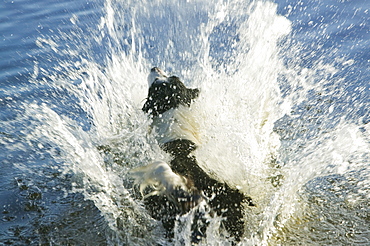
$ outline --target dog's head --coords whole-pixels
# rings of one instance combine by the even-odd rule
[[[148,82],[148,86],[150,87],[156,80],[159,80],[165,82],[167,79],[167,74],[159,68],[157,67],[153,67],[150,72],[147,78]]]

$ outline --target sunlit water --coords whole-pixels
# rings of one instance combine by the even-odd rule
[[[301,2],[237,1],[104,1],[93,2],[31,2],[4,1],[1,6],[2,15],[0,52],[4,58],[0,63],[1,88],[0,95],[1,116],[0,140],[2,171],[0,175],[0,202],[2,217],[0,224],[0,245],[182,245],[189,242],[188,216],[179,218],[174,241],[166,240],[161,223],[151,218],[143,205],[141,197],[128,173],[130,169],[147,164],[154,160],[168,160],[148,131],[150,122],[141,110],[147,91],[146,77],[151,66],[159,66],[169,73],[179,75],[187,86],[201,89],[200,97],[192,107],[199,125],[202,144],[196,151],[198,162],[212,176],[242,190],[251,197],[257,206],[245,209],[245,237],[240,245],[370,245],[370,192],[369,59],[369,1],[358,3],[342,1]],[[219,229],[219,217],[211,220],[203,245],[231,245]]]

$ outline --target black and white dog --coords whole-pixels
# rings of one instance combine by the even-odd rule
[[[173,230],[177,216],[196,208],[199,203],[205,202],[210,209],[211,213],[224,217],[222,224],[225,228],[236,241],[240,241],[244,232],[243,209],[245,205],[254,206],[251,199],[236,189],[232,188],[225,183],[216,180],[208,175],[198,164],[195,157],[192,153],[200,143],[196,121],[192,118],[191,103],[200,93],[198,89],[189,89],[175,76],[168,77],[160,68],[153,67],[148,77],[149,89],[148,96],[142,110],[152,118],[152,129],[155,133],[159,144],[162,149],[171,155],[172,159],[169,164],[162,161],[154,162],[146,166],[137,168],[132,171],[136,183],[140,183],[140,191],[143,192],[148,186],[155,187],[144,197],[144,201],[153,218],[161,220],[170,238],[173,236]],[[196,243],[204,236],[207,226],[207,222],[202,213],[197,213],[197,220],[192,227],[192,240]]]

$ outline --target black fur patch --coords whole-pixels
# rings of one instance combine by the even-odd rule
[[[147,100],[144,105],[142,109],[143,111],[152,115],[156,116],[163,113],[172,108],[177,108],[179,105],[190,106],[192,100],[199,96],[199,89],[190,89],[186,88],[184,84],[180,81],[178,77],[172,76],[167,79],[167,82],[164,82],[157,80],[150,86]]]

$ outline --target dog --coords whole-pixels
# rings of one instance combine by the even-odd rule
[[[151,186],[153,190],[144,196],[144,203],[154,219],[161,220],[169,238],[174,236],[173,230],[177,216],[196,208],[200,203],[206,203],[211,213],[216,214],[224,218],[221,223],[235,241],[241,241],[244,231],[243,211],[245,205],[254,206],[252,199],[234,188],[209,176],[198,164],[193,152],[200,143],[196,122],[192,117],[191,104],[201,94],[199,89],[187,88],[177,76],[169,76],[159,68],[155,67],[150,70],[148,78],[149,89],[147,98],[142,109],[152,120],[151,126],[156,135],[157,141],[161,148],[172,156],[169,164],[160,161],[152,163],[144,167],[135,168],[132,172],[136,183],[140,185],[140,191],[144,192],[147,187]],[[203,213],[197,213],[197,220],[192,227],[192,242],[197,243],[205,236],[207,221]]]

